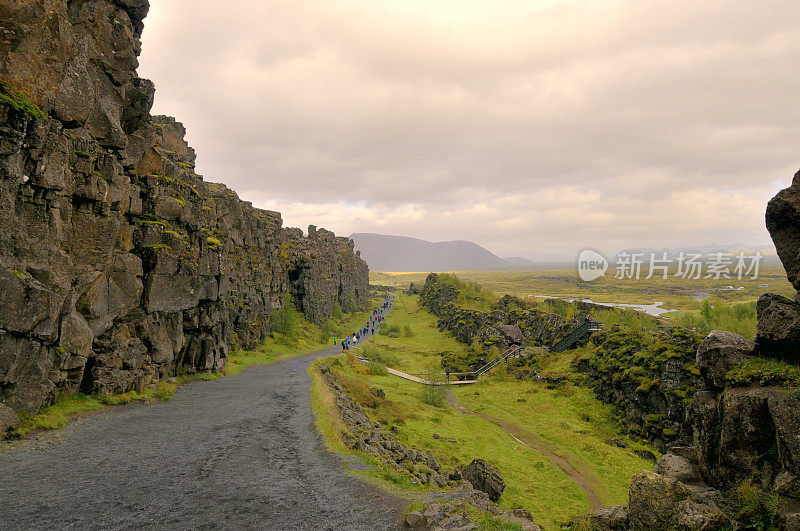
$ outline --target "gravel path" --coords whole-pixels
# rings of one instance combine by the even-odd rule
[[[269,365],[255,366],[237,375],[209,382],[196,382],[181,388],[172,401],[111,408],[78,419],[66,428],[37,441],[0,445],[0,529],[45,528],[174,528],[363,529],[399,529],[406,503],[347,473],[341,459],[327,451],[315,427],[309,396],[311,382],[305,368],[317,357],[339,353],[340,346],[325,350]]]

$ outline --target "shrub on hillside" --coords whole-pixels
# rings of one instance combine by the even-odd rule
[[[361,350],[361,355],[365,358],[379,363],[389,367],[396,367],[399,363],[398,357],[390,353],[382,351],[370,346],[364,345]]]
[[[335,302],[331,314],[331,318],[336,320],[340,322],[344,320],[345,315],[341,306],[338,302]]]
[[[371,375],[386,376],[389,374],[388,370],[386,366],[378,362],[374,361],[369,361],[368,366],[369,372]]]
[[[445,392],[442,386],[427,384],[421,387],[420,396],[422,402],[438,408],[442,408],[446,407],[447,403]]]
[[[303,319],[302,314],[296,309],[293,298],[287,293],[284,299],[284,307],[273,311],[270,316],[270,331],[281,335],[284,340],[289,340],[294,339],[301,324]]]

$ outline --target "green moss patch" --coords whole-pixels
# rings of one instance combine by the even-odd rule
[[[30,117],[38,119],[46,119],[47,116],[40,108],[9,82],[0,80],[0,104],[4,104],[9,106],[16,111],[23,113]]]

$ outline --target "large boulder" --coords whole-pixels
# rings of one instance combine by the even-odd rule
[[[761,296],[757,303],[757,315],[758,321],[755,345],[756,353],[761,356],[770,357],[792,361],[800,360],[800,304],[780,295],[768,293]]]
[[[502,494],[505,487],[504,481],[498,469],[492,465],[481,459],[474,459],[463,471],[463,475],[472,485],[476,489],[487,494],[491,500],[497,502]]]
[[[509,343],[514,344],[522,344],[524,340],[524,336],[521,330],[517,325],[500,324],[496,327]]]
[[[699,474],[695,466],[687,458],[671,453],[666,453],[657,462],[654,472],[661,475],[672,478],[685,483],[693,483],[700,480]]]
[[[795,175],[791,186],[781,191],[769,202],[766,213],[766,226],[774,242],[778,255],[784,266],[789,280],[793,285],[795,289],[800,290],[800,170]]]
[[[728,371],[735,365],[744,361],[754,353],[754,343],[732,332],[713,330],[698,346],[696,357],[696,362],[707,387],[711,389],[721,389],[725,387],[725,377]]]
[[[629,521],[627,507],[623,506],[611,506],[596,511],[589,516],[589,521],[592,529],[609,530],[616,531],[629,530]]]
[[[730,525],[730,521],[714,502],[701,500],[692,490],[678,480],[650,472],[641,472],[633,477],[630,486],[628,516],[631,529],[671,529],[694,530],[711,530],[722,529]]]

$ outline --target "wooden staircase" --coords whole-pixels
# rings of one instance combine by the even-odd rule
[[[601,330],[602,328],[600,323],[589,318],[585,318],[573,331],[550,347],[549,352],[562,352],[572,347],[579,341],[588,335]]]

